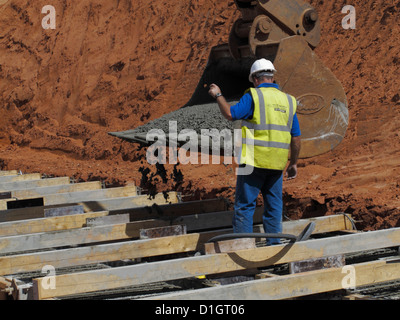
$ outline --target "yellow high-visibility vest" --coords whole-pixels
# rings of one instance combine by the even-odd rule
[[[294,117],[297,107],[297,103],[294,97],[279,90],[273,87],[262,87],[258,88],[249,88],[254,104],[254,108],[253,119],[242,120],[242,147],[240,163],[260,168],[279,170],[284,170],[288,160],[291,138],[291,131]]]

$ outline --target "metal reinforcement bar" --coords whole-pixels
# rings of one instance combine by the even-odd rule
[[[148,257],[169,254],[202,250],[204,243],[214,236],[225,233],[231,233],[231,229],[213,231],[161,238],[96,245],[78,248],[65,249],[54,251],[33,253],[0,257],[0,275],[14,274],[24,272],[41,270],[46,265],[51,265],[56,268],[68,267],[96,263]],[[310,219],[315,222],[316,227],[314,233],[330,231],[335,231],[346,230],[347,226],[343,220],[343,216],[333,216]],[[283,224],[284,232],[294,234],[298,233],[311,221],[307,219],[295,221],[285,222]]]
[[[400,228],[340,236],[292,243],[291,244],[257,248],[224,253],[215,254],[141,264],[109,269],[61,275],[55,276],[56,288],[49,288],[41,283],[47,278],[39,278],[33,279],[33,291],[35,299],[44,299],[98,291],[156,282],[180,279],[203,275],[209,275],[269,266],[278,264],[350,253],[382,248],[400,246]]]
[[[354,277],[355,281],[354,286],[358,287],[373,284],[397,280],[400,279],[400,268],[398,263],[390,263],[383,261],[373,261],[364,263],[349,265],[344,267],[324,269],[289,275],[275,277],[250,281],[217,287],[154,296],[147,299],[178,300],[182,299],[189,300],[233,300],[237,299],[242,300],[279,300],[299,297],[349,288],[348,280],[346,278],[350,272],[354,273]]]

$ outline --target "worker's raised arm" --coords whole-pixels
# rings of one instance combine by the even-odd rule
[[[222,114],[227,120],[231,121],[233,120],[230,109],[230,106],[226,100],[223,96],[219,87],[215,84],[211,84],[210,86],[209,93],[213,98],[215,98]]]

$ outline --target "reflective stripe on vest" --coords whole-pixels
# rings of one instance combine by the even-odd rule
[[[245,126],[250,129],[259,130],[274,130],[290,132],[293,120],[294,114],[294,109],[292,97],[288,94],[286,94],[289,104],[289,117],[287,125],[285,126],[270,124],[266,124],[266,119],[265,108],[260,108],[260,124],[256,124],[245,120],[242,121],[242,126]],[[256,90],[259,100],[261,106],[265,106],[264,96],[261,90],[258,87]]]
[[[291,131],[294,115],[296,111],[296,107],[293,102],[293,97],[286,93],[285,103],[282,100],[283,93],[272,88],[264,88],[271,91],[264,93],[262,89],[258,88],[256,89],[250,89],[253,97],[254,107],[253,119],[249,121],[242,120],[242,146],[241,163],[257,167],[280,170],[284,170],[287,162],[289,153],[291,136]],[[280,107],[285,110],[273,110],[278,112],[282,111],[285,115],[285,118],[272,116],[271,111],[269,111],[268,124],[267,119],[266,107],[274,107],[274,106],[265,101],[266,93],[271,96],[271,100],[281,100],[280,104],[276,105],[276,109]],[[281,120],[286,121],[287,116],[287,123],[283,125]],[[288,111],[288,115],[286,115],[286,110]],[[272,98],[275,94],[275,99]]]

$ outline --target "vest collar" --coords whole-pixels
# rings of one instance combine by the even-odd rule
[[[257,88],[265,87],[266,88],[272,88],[270,87],[274,88],[279,89],[279,85],[275,83],[264,83],[260,84]]]

